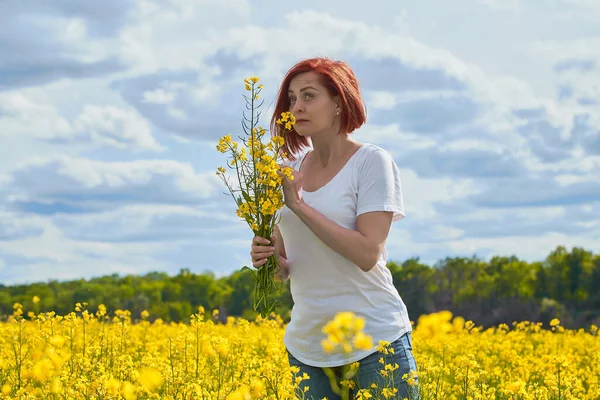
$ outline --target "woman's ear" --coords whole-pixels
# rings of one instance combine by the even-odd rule
[[[341,112],[342,111],[340,101],[339,95],[337,95],[333,98],[335,105],[335,111],[336,115],[339,115]]]

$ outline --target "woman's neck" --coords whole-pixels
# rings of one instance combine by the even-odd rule
[[[356,147],[359,143],[352,139],[346,134],[336,134],[328,137],[321,136],[317,138],[311,137],[313,150],[311,156],[313,162],[324,168],[326,167],[336,160],[343,159],[350,151]]]

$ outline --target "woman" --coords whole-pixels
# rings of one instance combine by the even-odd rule
[[[305,398],[338,400],[323,369],[359,362],[358,388],[370,388],[372,383],[382,386],[379,372],[384,366],[378,362],[382,355],[374,350],[353,352],[350,358],[342,353],[326,353],[321,349],[322,327],[340,311],[351,311],[366,320],[364,332],[372,337],[374,342],[389,341],[395,350],[393,355],[387,355],[387,363],[398,363],[394,385],[398,390],[396,399],[408,398],[409,386],[402,376],[417,368],[412,352],[411,326],[406,307],[393,284],[391,274],[386,265],[387,254],[385,244],[392,222],[404,219],[404,207],[398,167],[388,152],[372,144],[359,142],[351,138],[351,133],[365,123],[366,115],[357,79],[348,64],[324,58],[313,58],[298,63],[287,73],[280,88],[271,126],[271,133],[281,135],[281,129],[275,118],[284,111],[290,111],[296,118],[295,130],[285,134],[286,143],[282,150],[288,154],[288,164],[295,170],[293,180],[284,179],[285,206],[281,210],[281,219],[270,239],[255,237],[252,242],[251,255],[254,267],[259,268],[271,254],[278,254],[281,266],[278,279],[284,280],[289,278],[294,305],[284,339],[290,363],[309,375],[310,379],[301,383],[309,387]]]

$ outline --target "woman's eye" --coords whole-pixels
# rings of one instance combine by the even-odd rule
[[[313,95],[310,93],[305,93],[305,98],[311,98]]]

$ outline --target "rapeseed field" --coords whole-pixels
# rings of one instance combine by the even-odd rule
[[[21,304],[15,304],[12,316],[0,324],[0,399],[288,399],[297,397],[298,384],[309,376],[292,376],[283,343],[285,323],[276,315],[251,321],[229,317],[225,323],[218,322],[218,312],[209,313],[200,307],[189,323],[166,323],[159,319],[152,320],[147,312],[133,318],[128,310],[118,310],[109,314],[101,304],[95,312],[88,311],[85,304],[78,303],[73,312],[63,316],[52,313],[25,312]],[[597,326],[576,330],[564,329],[556,318],[549,326],[525,321],[484,330],[448,312],[425,315],[417,321],[413,334],[415,356],[419,368],[416,374],[404,377],[418,390],[421,399],[600,399],[600,343]],[[380,387],[361,391],[357,399],[386,399],[393,395],[393,388]],[[386,365],[382,354],[382,372],[393,370],[393,366]],[[373,343],[374,351],[382,351],[386,343]]]

